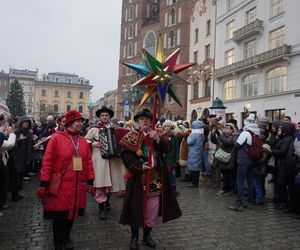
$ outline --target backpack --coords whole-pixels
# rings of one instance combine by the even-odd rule
[[[264,156],[263,143],[259,136],[250,131],[247,131],[251,134],[252,140],[252,145],[248,148],[247,152],[250,159],[255,162],[260,160]]]

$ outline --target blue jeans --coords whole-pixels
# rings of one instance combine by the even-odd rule
[[[256,194],[256,203],[263,203],[263,177],[259,176],[254,176],[254,183]]]
[[[211,174],[211,165],[209,164],[208,157],[208,149],[203,149],[203,155],[205,170],[206,172],[204,173],[208,176],[212,175]]]
[[[239,165],[238,164],[237,177],[237,205],[239,206],[243,205],[243,200],[244,186],[245,180],[247,180],[248,190],[248,202],[252,202],[254,187],[254,179],[253,166]]]

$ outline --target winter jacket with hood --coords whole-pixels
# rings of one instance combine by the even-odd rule
[[[28,117],[24,116],[20,118],[20,124],[18,130],[17,128],[15,132],[16,138],[16,142],[15,146],[10,153],[10,156],[12,156],[14,163],[17,172],[25,172],[26,168],[26,165],[29,164],[32,159],[33,136],[32,132],[31,134],[29,128],[25,130],[21,127],[22,123],[27,122],[31,123],[30,119]],[[24,138],[25,136],[25,139],[20,139],[22,134]]]
[[[252,144],[252,136],[250,132],[251,132],[256,135],[260,135],[260,131],[257,124],[253,123],[245,123],[245,128],[244,126],[243,131],[239,136],[236,142],[237,152],[237,163],[238,165],[249,166],[253,165],[254,163],[250,158],[247,151],[248,149]]]
[[[191,134],[187,139],[188,147],[189,145],[188,152],[188,163],[187,167],[189,171],[200,171],[201,167],[203,163],[203,152],[204,132],[204,127],[202,122],[200,121],[194,121],[192,124],[192,130]]]
[[[277,182],[280,184],[286,184],[287,182],[287,176],[289,165],[289,150],[294,141],[295,128],[294,124],[286,122],[283,122],[280,126],[281,131],[282,132],[278,134],[279,140],[279,142],[277,143],[272,151],[273,156],[275,156],[275,164],[277,168]]]

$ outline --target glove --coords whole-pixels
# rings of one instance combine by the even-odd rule
[[[44,199],[46,195],[47,191],[48,190],[44,187],[38,187],[36,191],[36,196],[40,199]]]
[[[95,190],[94,186],[90,185],[87,185],[87,192],[91,194],[92,198],[93,197],[95,196]]]

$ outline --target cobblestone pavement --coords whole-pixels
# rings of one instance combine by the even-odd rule
[[[180,196],[179,201],[184,215],[179,219],[154,228],[152,235],[157,242],[157,249],[261,249],[300,249],[300,220],[291,215],[274,210],[272,203],[268,203],[262,207],[249,209],[242,212],[234,212],[227,210],[228,205],[234,204],[234,196],[226,197],[219,197],[215,196],[217,189],[209,188],[206,183],[201,183],[200,188],[194,189],[185,188],[185,184],[179,183]],[[11,202],[11,209],[4,211],[4,216],[0,217],[0,249],[53,249],[50,221],[43,220],[42,205],[35,197],[35,189],[38,183],[37,176],[26,184],[23,192],[25,199],[17,203]],[[78,219],[75,224],[71,236],[73,240],[75,249],[128,249],[130,234],[129,227],[118,224],[122,202],[122,198],[112,197],[112,209],[108,221],[100,221],[97,216],[97,206],[93,199],[89,197],[86,216]],[[141,242],[141,249],[146,249]]]

